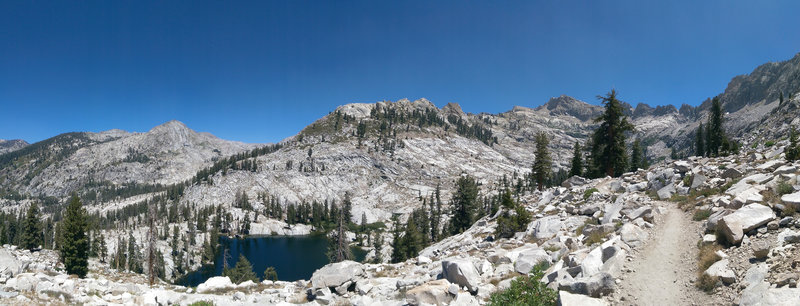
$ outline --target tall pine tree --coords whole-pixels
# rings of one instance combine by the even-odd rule
[[[705,148],[705,138],[703,134],[704,130],[702,122],[701,122],[697,130],[695,140],[695,150],[696,156],[704,156],[706,151]]]
[[[721,147],[725,138],[723,127],[723,113],[721,103],[718,97],[712,99],[711,113],[709,118],[706,144],[707,156],[719,156]]]
[[[35,202],[30,205],[25,219],[23,223],[21,247],[32,251],[36,249],[42,244],[43,238],[41,223],[39,219],[39,210],[37,205]]]
[[[456,189],[453,195],[452,204],[453,216],[450,222],[450,231],[453,235],[461,233],[470,227],[476,220],[477,213],[479,204],[477,199],[478,193],[478,188],[475,179],[469,176],[460,176],[456,183]]]
[[[536,143],[535,160],[532,167],[532,173],[539,190],[543,190],[545,182],[548,180],[551,170],[551,161],[548,149],[549,141],[547,134],[544,132],[539,132],[536,136]]]
[[[616,98],[617,93],[613,89],[605,96],[598,96],[605,108],[604,114],[594,120],[601,123],[595,131],[592,138],[592,142],[591,159],[593,163],[593,176],[597,177],[606,176],[618,176],[628,169],[627,164],[628,163],[625,132],[634,131],[634,126],[629,122],[627,117],[624,112],[622,102]]]
[[[643,151],[641,146],[640,139],[636,138],[633,143],[631,152],[630,171],[634,172],[643,167],[642,161],[644,157]]]
[[[583,176],[583,166],[584,168],[582,157],[582,151],[580,143],[576,141],[574,147],[573,151],[573,155],[571,163],[571,168],[569,174],[571,176]]]
[[[88,250],[89,248],[87,236],[87,218],[81,202],[77,195],[73,195],[64,213],[63,228],[63,241],[61,247],[61,260],[68,274],[73,274],[77,275],[81,278],[85,277],[88,272]]]

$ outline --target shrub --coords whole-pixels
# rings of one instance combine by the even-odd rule
[[[187,305],[190,306],[214,306],[215,304],[211,301],[199,301],[195,302]]]
[[[777,186],[776,191],[777,189],[777,193],[781,196],[787,194],[792,193],[794,190],[792,185],[784,181],[781,181]]]
[[[683,179],[683,186],[691,186],[692,181],[694,176],[692,175],[685,175]]]
[[[598,189],[594,188],[592,188],[585,191],[583,197],[584,200],[588,200],[588,199],[593,193],[598,192]]]
[[[695,210],[693,217],[693,220],[696,221],[700,221],[708,219],[709,215],[710,217],[711,211],[709,210]]]
[[[597,243],[601,243],[605,237],[604,233],[598,232],[594,232],[587,237],[585,241],[584,240],[585,245],[589,246]]]
[[[697,282],[696,283],[696,287],[708,293],[712,291],[715,288],[718,281],[718,278],[702,273],[701,273],[698,278]]]
[[[490,296],[488,305],[493,306],[503,306],[510,305],[514,306],[533,305],[557,305],[558,296],[558,292],[545,286],[547,285],[539,280],[544,276],[543,272],[547,267],[546,263],[536,264],[528,276],[520,276],[513,280],[509,288],[505,290],[496,292]]]
[[[770,140],[765,142],[765,147],[770,147],[774,145],[775,143],[775,141],[774,140]]]

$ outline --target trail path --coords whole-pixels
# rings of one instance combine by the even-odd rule
[[[710,300],[706,294],[696,289],[692,280],[696,279],[696,269],[697,243],[701,233],[700,225],[691,221],[689,216],[676,207],[674,203],[666,202],[658,202],[657,206],[661,206],[667,211],[663,214],[657,214],[656,225],[646,245],[635,255],[634,260],[626,265],[626,269],[634,270],[624,274],[619,290],[619,303],[625,305],[706,305]]]

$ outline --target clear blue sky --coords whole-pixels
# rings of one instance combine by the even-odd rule
[[[787,60],[800,51],[800,1],[476,1],[356,1],[0,1],[0,139],[22,138],[32,143],[68,131],[100,131],[115,128],[139,132],[175,118],[196,130],[209,132],[226,139],[253,142],[273,142],[292,135],[341,104],[426,97],[439,106],[456,101],[467,112],[504,112],[516,105],[537,106],[562,93],[596,104],[595,96],[616,87],[623,101],[656,105],[688,103],[694,105],[721,92],[734,75],[748,73],[762,62]]]

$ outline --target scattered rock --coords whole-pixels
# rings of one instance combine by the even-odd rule
[[[726,284],[731,284],[736,281],[736,276],[733,270],[728,267],[729,263],[729,259],[723,259],[716,262],[709,267],[704,273],[705,274],[710,276],[719,278],[721,280]]]
[[[731,244],[739,244],[741,241],[745,233],[750,231],[767,223],[775,218],[775,214],[770,207],[759,204],[750,204],[722,218],[719,223],[718,227],[726,237]]]
[[[339,287],[344,284],[350,282],[355,282],[366,277],[364,267],[362,264],[352,261],[343,261],[341,262],[329,264],[314,272],[311,278],[312,288],[316,289],[328,287]]]
[[[447,259],[442,261],[442,269],[444,278],[451,282],[468,288],[472,292],[477,291],[480,279],[480,275],[471,261],[464,259]]]
[[[559,305],[564,306],[603,306],[610,305],[602,299],[597,298],[593,298],[585,295],[580,294],[576,294],[570,293],[566,291],[559,291]]]

